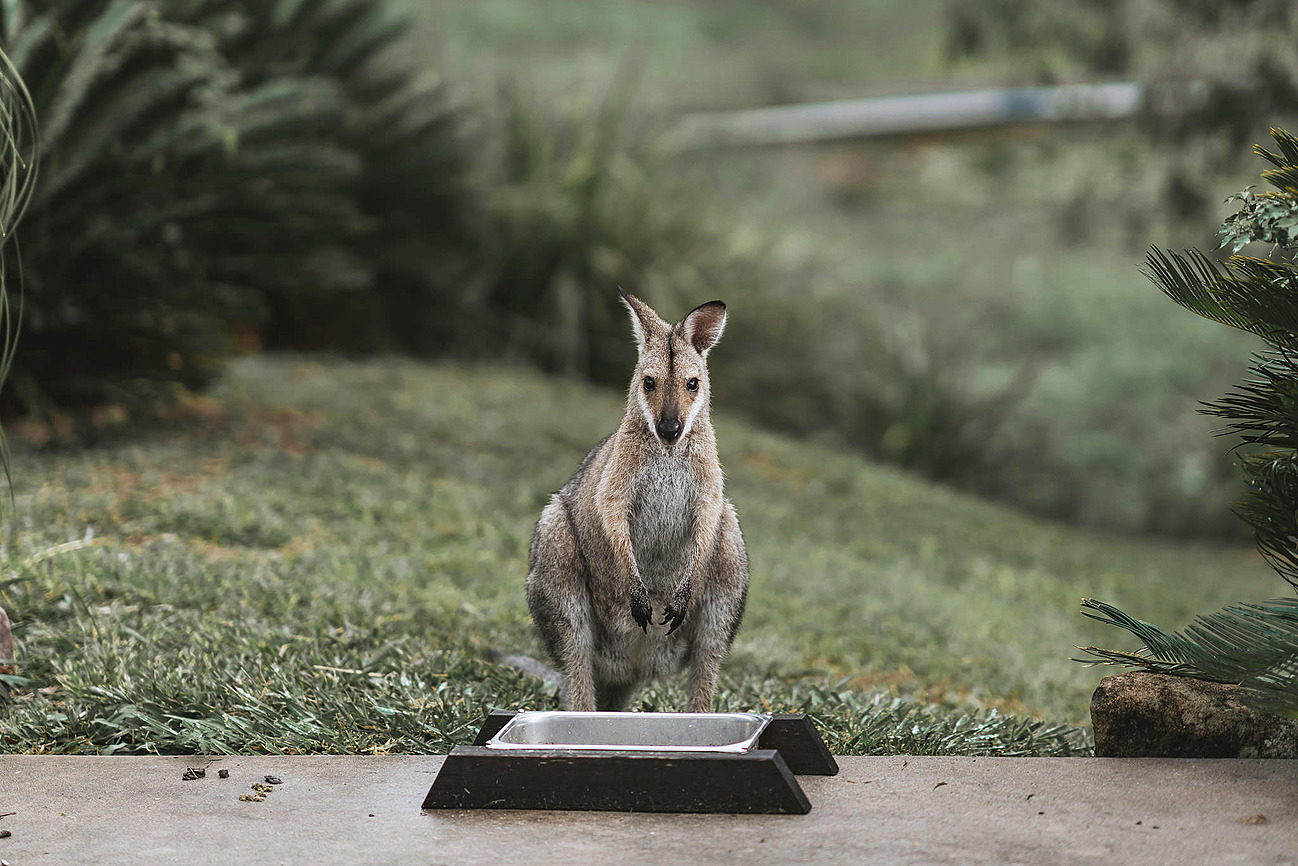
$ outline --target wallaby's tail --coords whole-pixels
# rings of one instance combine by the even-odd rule
[[[546,690],[558,689],[561,706],[565,709],[569,709],[571,705],[567,681],[564,674],[531,657],[517,654],[508,654],[496,648],[492,648],[487,651],[487,658],[493,662],[513,667],[528,675],[541,679]]]

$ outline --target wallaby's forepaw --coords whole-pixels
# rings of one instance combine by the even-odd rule
[[[660,624],[664,625],[671,624],[666,634],[670,635],[682,624],[685,617],[685,609],[683,607],[678,610],[674,604],[669,604],[664,611],[664,616]]]
[[[691,592],[690,582],[688,580],[676,588],[671,600],[665,609],[661,625],[670,625],[667,632],[668,636],[678,629],[683,622],[688,608]]]
[[[652,607],[649,600],[647,590],[642,584],[633,589],[631,595],[631,612],[634,620],[643,630],[647,635],[648,627],[652,620]]]

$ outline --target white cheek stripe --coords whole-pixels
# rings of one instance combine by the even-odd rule
[[[705,395],[701,394],[694,402],[687,416],[686,421],[680,435],[681,439],[685,438],[692,428],[694,422],[702,407],[706,401]]]
[[[636,388],[637,397],[637,401],[641,408],[647,423],[649,429],[655,436],[657,435],[656,426],[652,411],[647,402],[642,389]]]

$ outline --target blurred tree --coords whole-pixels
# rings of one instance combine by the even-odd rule
[[[0,37],[30,84],[42,125],[45,165],[22,236],[29,274],[23,351],[14,363],[14,395],[25,411],[47,414],[57,407],[114,402],[144,404],[172,395],[176,384],[203,386],[237,344],[255,348],[267,336],[280,343],[373,348],[394,333],[414,345],[435,328],[438,310],[466,257],[458,240],[472,221],[463,184],[465,154],[443,94],[379,55],[400,33],[377,4],[352,0],[16,0],[3,6]]]
[[[217,34],[223,54],[237,64],[244,85],[253,87],[284,78],[322,79],[337,84],[343,100],[341,123],[331,134],[338,144],[359,158],[360,172],[351,178],[349,189],[372,229],[352,241],[353,253],[373,270],[372,289],[340,296],[325,311],[312,301],[313,288],[299,283],[298,291],[277,296],[268,336],[272,343],[311,348],[396,348],[426,353],[445,351],[454,337],[458,304],[473,281],[486,218],[471,181],[473,167],[463,133],[463,114],[453,106],[446,84],[434,71],[414,68],[395,49],[409,23],[387,3],[370,0],[167,0],[168,14]]]
[[[1256,334],[1268,342],[1270,351],[1256,358],[1249,377],[1240,387],[1203,410],[1228,422],[1223,432],[1239,436],[1239,462],[1250,488],[1237,512],[1253,530],[1259,552],[1283,579],[1298,591],[1298,312],[1298,269],[1292,257],[1298,246],[1298,137],[1273,129],[1277,150],[1254,149],[1273,166],[1261,175],[1275,190],[1257,193],[1248,190],[1236,197],[1243,205],[1222,226],[1223,245],[1236,251],[1223,266],[1197,250],[1183,255],[1153,249],[1148,260],[1150,276],[1177,303],[1203,317]],[[1261,605],[1237,606],[1201,619],[1183,635],[1170,635],[1098,601],[1085,602],[1096,618],[1127,629],[1143,639],[1146,647],[1139,654],[1086,648],[1100,661],[1241,684],[1265,692],[1268,697],[1298,714],[1298,599],[1280,599]],[[1273,245],[1266,259],[1238,255],[1239,250],[1252,241]]]
[[[245,89],[210,32],[163,18],[155,4],[130,0],[31,1],[6,5],[2,38],[31,86],[43,127],[42,154],[46,163],[21,237],[29,270],[23,350],[13,369],[18,395],[30,412],[88,403],[148,401],[169,393],[169,382],[199,388],[214,375],[239,329],[253,330],[268,320],[267,296],[302,286],[322,295],[369,283],[370,273],[340,241],[366,230],[365,218],[347,194],[346,183],[361,172],[358,159],[329,141],[329,132],[342,124],[343,103],[338,88],[327,80],[278,79]]]
[[[1212,198],[1203,191],[1223,175],[1239,169],[1246,144],[1270,127],[1294,118],[1298,110],[1298,7],[1287,0],[1079,0],[1067,4],[1043,0],[955,0],[949,5],[948,54],[952,59],[979,58],[992,62],[1010,60],[1020,83],[1045,84],[1091,78],[1126,77],[1152,85],[1141,127],[1150,145],[1149,159],[1129,161],[1117,186],[1128,187],[1137,173],[1161,172],[1162,203],[1151,204],[1166,221],[1200,222]],[[1194,88],[1160,86],[1194,83]]]

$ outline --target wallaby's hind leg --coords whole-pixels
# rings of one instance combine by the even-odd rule
[[[564,503],[556,495],[540,516],[530,555],[531,569],[527,578],[527,595],[530,612],[548,652],[566,676],[570,708],[576,711],[595,711],[596,699],[593,677],[593,613],[581,555]]]
[[[730,503],[726,501],[717,547],[699,597],[691,637],[691,662],[689,684],[690,712],[712,712],[720,669],[733,641],[744,612],[749,578],[746,551],[736,514]]]

